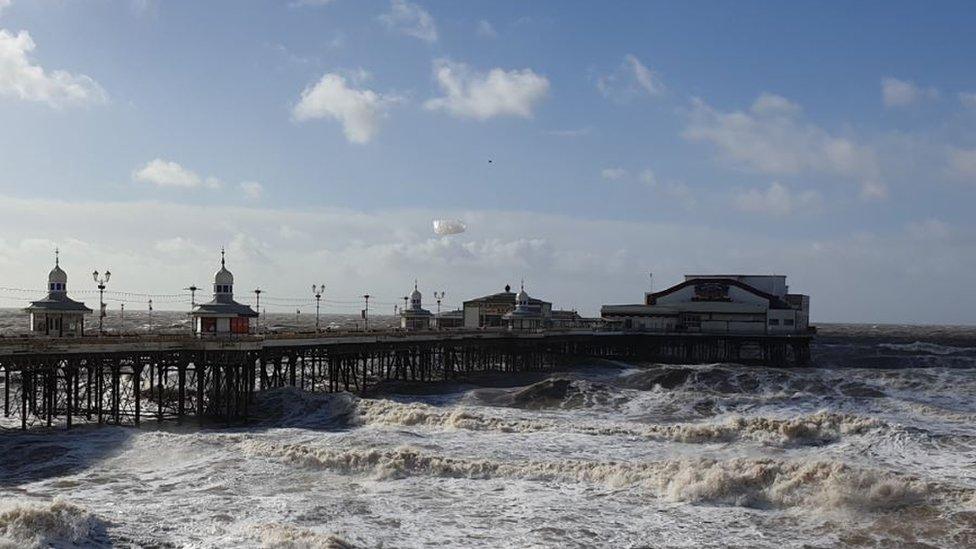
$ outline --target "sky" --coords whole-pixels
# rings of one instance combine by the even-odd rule
[[[108,0],[0,0],[0,307],[19,307],[44,288],[56,246],[69,277],[69,291],[92,291],[91,271],[111,269],[110,291],[127,292],[135,309],[152,293],[159,308],[184,308],[177,295],[190,284],[209,289],[224,246],[239,300],[250,302],[257,287],[269,311],[309,307],[312,284],[324,284],[328,312],[359,312],[361,295],[371,294],[371,308],[391,312],[417,281],[430,308],[434,291],[445,291],[444,308],[523,282],[530,295],[595,316],[601,304],[638,302],[691,272],[786,274],[792,292],[810,294],[814,321],[976,324],[976,220],[976,33],[976,8],[965,2],[660,2],[357,0],[208,1]],[[441,237],[431,229],[433,219],[463,220],[466,232]]]

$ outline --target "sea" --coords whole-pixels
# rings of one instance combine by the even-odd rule
[[[140,428],[107,426],[32,432],[0,429],[0,547],[298,547],[661,548],[976,547],[976,328],[821,324],[810,368],[772,368],[723,363],[699,365],[581,361],[554,372],[513,377],[491,376],[425,386],[390,385],[368,399],[348,394],[306,394],[288,387],[259,394],[256,420],[246,426],[143,424]],[[181,329],[183,319],[156,317],[154,329]],[[131,316],[132,330],[151,329]],[[267,322],[284,327],[288,315]]]

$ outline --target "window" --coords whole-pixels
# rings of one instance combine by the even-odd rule
[[[779,319],[772,318],[770,319],[769,320],[769,325],[772,326],[779,326],[780,322]]]
[[[793,320],[795,319],[784,319],[783,324],[786,326],[793,326],[795,321]]]

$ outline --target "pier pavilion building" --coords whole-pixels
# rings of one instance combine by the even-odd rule
[[[221,250],[221,269],[215,274],[213,289],[213,299],[209,302],[201,304],[195,306],[191,313],[195,333],[199,335],[215,335],[248,334],[252,329],[251,320],[259,315],[249,306],[236,302],[233,297],[234,276],[225,266],[224,250]]]
[[[660,332],[763,334],[778,335],[808,333],[810,300],[808,295],[790,293],[784,275],[686,275],[684,281],[662,291],[645,293],[644,304],[604,305],[601,309],[601,315],[608,323],[625,330]]]
[[[409,298],[409,308],[404,309],[401,313],[401,328],[407,330],[413,331],[430,329],[432,316],[431,312],[422,308],[422,295],[415,280],[415,287]]]
[[[467,329],[488,328],[504,328],[508,326],[508,321],[504,316],[516,310],[516,293],[512,292],[510,286],[506,285],[503,292],[498,293],[463,302],[463,327]],[[529,305],[538,310],[544,323],[551,317],[552,303],[529,297]]]
[[[59,252],[55,251],[56,259],[54,268],[50,272],[48,278],[48,294],[44,299],[32,302],[25,310],[29,314],[31,334],[60,337],[81,337],[84,333],[84,316],[93,312],[84,303],[73,300],[67,296],[67,273],[59,266]]]
[[[544,320],[542,307],[532,303],[531,299],[525,290],[523,285],[515,297],[515,308],[511,311],[505,314],[503,318],[510,330],[539,330],[543,325]]]

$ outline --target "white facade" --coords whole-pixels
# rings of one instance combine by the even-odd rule
[[[603,318],[625,330],[660,332],[761,334],[785,335],[808,332],[809,325],[809,296],[788,293],[785,275],[687,275],[683,282],[660,292],[645,294],[645,303],[632,305],[606,305],[601,310]]]

